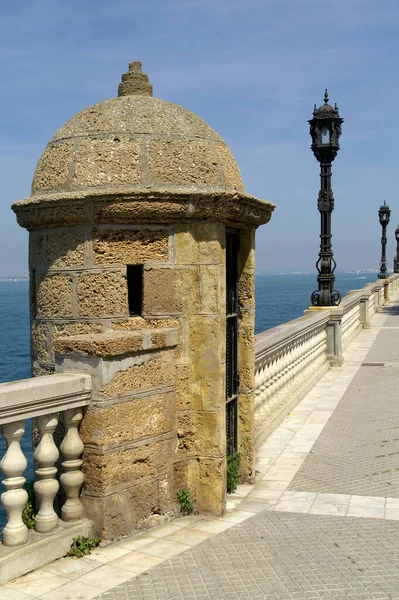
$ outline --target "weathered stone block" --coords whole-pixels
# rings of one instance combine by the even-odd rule
[[[245,338],[245,344],[255,344],[255,335],[254,331],[255,325],[255,308],[242,310],[240,314],[238,326],[243,330],[238,334]]]
[[[239,345],[238,356],[238,366],[240,378],[240,388],[248,390],[249,389],[253,389],[255,384],[254,366],[255,358],[255,352],[253,346],[252,348],[245,345],[241,342]]]
[[[255,279],[253,270],[246,270],[241,273],[238,284],[238,290],[239,304],[242,309],[255,308]]]
[[[94,232],[93,237],[94,264],[143,264],[149,262],[168,261],[168,243],[169,239],[168,232],[164,230],[143,230],[137,231],[128,229],[110,230],[105,230],[101,229]]]
[[[92,323],[73,322],[71,323],[59,323],[53,324],[49,323],[50,331],[52,330],[52,343],[49,349],[50,356],[49,357],[51,362],[54,362],[55,356],[54,340],[57,340],[61,337],[72,337],[78,335],[93,333],[100,333],[104,330],[102,324]]]
[[[80,429],[80,433],[83,443],[101,447],[135,441],[144,438],[170,432],[174,426],[174,393],[167,393],[149,397],[140,398],[103,408],[91,408],[85,415]]]
[[[223,371],[221,366],[225,359],[225,345],[226,331],[225,318],[221,317],[205,316],[198,316],[196,315],[189,318],[189,355],[192,367],[196,376],[199,378],[213,376],[221,376]]]
[[[174,491],[174,484],[173,475],[171,471],[170,474],[163,476],[158,482],[158,488],[159,508],[161,513],[165,513],[171,510],[176,503],[176,497]]]
[[[143,350],[143,343],[145,339],[140,331],[131,332],[125,331],[118,332],[112,331],[98,334],[85,334],[73,336],[59,337],[55,338],[55,349],[61,354],[79,354],[106,357],[119,356]]]
[[[177,415],[177,456],[181,455],[184,456],[195,453],[196,435],[197,430],[196,413],[192,411],[188,411]]]
[[[101,333],[103,330],[103,326],[98,323],[74,322],[70,323],[58,323],[54,324],[53,329],[53,337],[56,339],[60,337],[64,337],[80,335],[94,333]]]
[[[43,265],[43,258],[44,260],[43,251],[43,234],[36,234],[31,232],[29,235],[29,269],[35,269],[38,267]]]
[[[141,528],[150,526],[148,522],[152,515],[158,515],[162,512],[166,512],[172,508],[172,501],[169,490],[173,488],[170,482],[172,476],[165,476],[158,479],[139,483],[117,492],[108,495],[104,497],[91,495],[84,491],[82,497],[86,512],[94,523],[94,534],[105,540],[110,540],[131,534]]]
[[[174,463],[173,467],[174,487],[175,493],[180,490],[189,490],[193,498],[196,499],[196,483],[198,475],[198,461],[194,458],[190,458],[186,459],[180,459]]]
[[[198,463],[198,478],[196,488],[196,499],[198,511],[209,512],[215,515],[221,515],[225,510],[226,469],[226,463],[225,458],[202,459]]]
[[[127,299],[127,291],[126,276],[121,272],[114,272],[108,271],[107,272],[84,274],[79,276],[77,285],[78,311],[81,316],[99,316],[127,314],[128,310]]]
[[[226,385],[225,366],[223,365],[221,369],[221,375],[210,376],[204,377],[198,381],[200,390],[201,406],[201,410],[215,410],[223,403],[226,397]]]
[[[163,268],[158,269],[154,268],[145,268],[144,273],[143,300],[143,312],[150,315],[184,313],[188,312],[191,313],[199,311],[199,285],[198,268],[175,269]]]
[[[216,264],[225,264],[225,253],[224,249],[225,239],[225,228],[223,224],[215,222],[206,221],[187,224],[180,224],[176,226],[176,232],[174,237],[175,245],[175,256],[176,264],[181,265]]]
[[[247,228],[240,231],[240,240],[239,263],[239,271],[241,272],[244,270],[255,270],[255,228]]]
[[[240,425],[239,429],[241,436],[243,442],[246,436],[252,436],[253,432],[253,428],[254,406],[254,391],[246,393],[240,393],[238,403],[238,414],[240,421]]]
[[[74,159],[74,167],[73,186],[93,187],[110,184],[135,184],[140,183],[140,165],[139,161],[140,147],[140,141],[120,134],[115,134],[106,139],[102,138],[80,139]]]
[[[36,304],[37,316],[42,317],[66,317],[72,315],[72,281],[71,277],[63,275],[49,275],[40,279],[38,283],[36,295]]]
[[[223,186],[224,182],[219,158],[214,149],[214,143],[205,140],[164,139],[166,140],[151,140],[148,155],[148,164],[149,174],[153,183],[182,184],[191,184]]]
[[[175,380],[175,365],[173,351],[166,351],[151,355],[150,359],[130,367],[125,370],[119,370],[109,382],[103,386],[102,391],[103,395],[108,397],[120,395],[143,389],[159,387],[165,385],[173,385]]]
[[[56,337],[55,342],[55,349],[61,354],[68,354],[89,355],[109,358],[118,356],[127,355],[147,350],[173,347],[177,345],[178,341],[177,331],[172,328],[166,328],[162,330],[113,330],[100,333],[87,334]]]
[[[196,413],[197,426],[196,447],[196,452],[200,457],[209,456],[215,456],[224,455],[226,451],[226,423],[225,412],[224,408],[217,411],[202,411]]]
[[[57,192],[62,199],[58,202],[50,204],[45,203],[40,205],[34,204],[24,209],[18,210],[18,214],[17,218],[20,226],[30,229],[40,229],[50,227],[58,227],[73,226],[86,223],[88,222],[88,217],[84,201],[68,200],[63,198],[64,192]]]
[[[226,451],[226,425],[225,412],[224,408],[217,411],[201,411],[196,413],[197,432],[195,445],[197,455],[201,457],[207,456],[224,455]]]
[[[31,338],[32,360],[45,363],[49,363],[49,352],[47,334],[47,324],[33,322],[31,329]]]
[[[94,534],[104,540],[111,540],[132,533],[136,528],[136,522],[134,510],[132,510],[131,501],[131,494],[126,491],[121,491],[104,497],[92,496],[84,492],[81,497],[87,515],[89,515],[94,528]]]
[[[187,410],[191,408],[191,397],[190,392],[189,373],[190,375],[189,367],[184,365],[178,365],[176,368],[175,398],[176,400],[176,411],[183,411]]]
[[[138,317],[132,317],[126,320],[118,322],[112,324],[112,328],[116,330],[132,330],[148,328],[175,328],[180,329],[180,323],[179,319],[175,318],[146,319],[142,317],[136,316]]]
[[[254,474],[254,462],[255,458],[254,439],[254,429],[255,425],[254,420],[254,392],[244,394],[240,393],[238,401],[238,414],[239,424],[238,428],[239,438],[239,449],[241,456],[240,472],[243,481],[248,481],[253,482]]]
[[[59,231],[48,234],[46,247],[47,255],[47,263],[49,268],[60,268],[74,266],[84,266],[84,252],[85,234],[82,229],[71,228],[66,231]]]
[[[201,314],[212,314],[225,313],[225,292],[223,295],[224,287],[223,282],[226,276],[224,268],[217,265],[201,265],[199,270],[200,282],[200,310]]]
[[[179,340],[178,332],[174,329],[169,328],[165,328],[162,330],[152,330],[148,332],[149,348],[159,348],[175,346],[178,344]]]
[[[40,190],[63,189],[67,187],[73,146],[74,142],[71,140],[65,140],[54,143],[49,143],[42,155],[37,166],[33,180],[32,193],[36,193]]]
[[[152,515],[161,513],[159,494],[159,484],[157,480],[151,480],[153,481],[143,482],[136,485],[129,490],[131,498],[131,506],[135,516],[136,522],[136,526],[138,530],[148,527],[147,520]]]
[[[178,439],[177,456],[191,454],[197,456],[221,455],[225,453],[225,412],[221,410],[218,411],[197,412],[191,411],[178,414],[177,433]]]
[[[238,334],[238,366],[240,378],[240,387],[243,389],[253,389],[255,384],[255,339],[253,323],[253,312],[246,313],[244,312],[239,322]]]
[[[116,449],[105,454],[94,454],[86,447],[84,455],[84,463],[85,481],[84,488],[87,493],[103,493],[121,490],[131,486],[132,482],[137,482],[143,478],[155,477],[167,471],[172,461],[174,440],[168,439],[162,441],[151,443],[135,448],[126,448]]]

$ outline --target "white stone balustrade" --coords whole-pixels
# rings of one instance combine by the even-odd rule
[[[36,480],[34,484],[34,492],[39,505],[39,509],[35,519],[35,530],[40,533],[49,533],[57,529],[58,517],[53,507],[54,499],[59,489],[59,484],[56,478],[57,472],[57,468],[55,465],[59,456],[59,452],[54,442],[53,435],[58,423],[58,413],[38,417],[37,421],[40,437],[40,441],[34,453],[34,458],[38,467],[35,471]]]
[[[27,466],[27,461],[21,449],[20,442],[22,436],[25,430],[25,422],[23,420],[10,423],[4,424],[1,429],[7,445],[7,450],[3,458],[0,463],[1,468],[5,474],[5,478],[2,482],[6,490],[1,496],[1,501],[6,511],[8,517],[8,521],[3,533],[3,544],[9,546],[14,546],[21,545],[27,542],[28,538],[28,531],[22,520],[22,512],[28,497],[27,491],[23,489],[26,479],[22,476]]]
[[[255,433],[256,443],[260,443],[291,410],[330,366],[327,356],[327,334],[326,329],[330,316],[329,310],[307,314],[300,318],[257,335],[255,350]]]
[[[81,407],[66,410],[63,414],[64,421],[67,431],[60,447],[63,459],[62,465],[63,471],[60,480],[66,495],[66,501],[61,510],[62,521],[75,521],[83,518],[83,506],[79,498],[79,493],[84,481],[84,476],[81,470],[83,462],[81,458],[84,446],[78,432],[78,428],[83,416],[83,411]]]
[[[354,290],[347,293],[345,297],[342,300],[340,307],[343,313],[341,324],[342,348],[344,351],[349,344],[356,336],[363,327],[361,311],[361,301],[362,293],[358,290]]]
[[[19,546],[28,542],[28,531],[22,520],[22,512],[27,499],[27,493],[23,487],[26,480],[23,474],[27,466],[27,461],[21,449],[20,441],[25,429],[25,420],[33,417],[37,418],[40,440],[34,454],[36,464],[34,489],[39,508],[35,521],[35,530],[39,533],[50,533],[57,529],[59,520],[53,506],[54,500],[59,488],[56,465],[59,455],[59,451],[54,442],[53,435],[58,423],[59,415],[62,415],[67,430],[61,446],[63,472],[60,478],[67,499],[61,511],[61,519],[67,521],[77,521],[83,517],[83,508],[78,496],[84,480],[81,469],[82,461],[83,444],[79,436],[78,427],[83,415],[83,407],[89,404],[91,395],[91,377],[83,374],[57,374],[0,384],[0,430],[6,441],[6,451],[0,463],[1,468],[5,476],[3,483],[6,490],[1,497],[1,501],[6,511],[8,520],[3,532],[2,545],[7,546]]]
[[[256,335],[255,356],[255,439],[257,444],[261,443],[293,408],[330,366],[340,366],[342,362],[342,352],[362,328],[369,327],[372,318],[389,300],[390,294],[399,289],[399,276],[395,274],[386,279],[367,284],[363,289],[348,292],[338,307],[306,310],[302,317]]]

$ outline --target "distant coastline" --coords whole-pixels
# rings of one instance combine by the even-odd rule
[[[293,270],[285,269],[282,270],[274,269],[272,270],[256,270],[256,275],[259,276],[282,275],[317,275],[317,273],[314,269],[309,271],[297,269],[298,270],[292,269]],[[346,274],[367,274],[378,273],[378,270],[375,268],[370,268],[368,269],[351,269],[345,270],[343,269],[335,271],[335,275]],[[388,269],[389,274],[393,272],[392,269]]]
[[[13,282],[28,281],[30,277],[26,276],[21,276],[13,275],[11,276],[0,276],[0,282]]]
[[[308,271],[299,269],[284,269],[282,270],[274,269],[268,270],[256,270],[256,276],[285,275],[317,275],[317,272],[313,270]],[[344,274],[365,274],[378,273],[378,269],[373,268],[367,269],[349,269],[345,270],[343,269],[335,271],[335,275]],[[16,282],[29,281],[29,275],[2,275],[0,278],[0,282]],[[388,269],[388,273],[392,273],[392,269]]]

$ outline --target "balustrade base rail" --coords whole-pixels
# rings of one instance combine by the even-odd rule
[[[7,547],[0,544],[0,584],[1,584],[26,574],[66,555],[70,548],[74,538],[81,536],[92,537],[92,522],[86,519],[83,519],[76,523],[66,523],[60,520],[58,524],[57,530],[50,534],[43,535],[31,530],[28,535],[28,542],[22,546],[16,547]]]

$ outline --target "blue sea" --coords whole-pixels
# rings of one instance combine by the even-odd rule
[[[28,290],[28,282],[0,281],[0,383],[26,378],[30,377],[29,305]],[[310,303],[310,293],[317,288],[316,275],[299,274],[281,275],[257,275],[256,280],[256,333],[260,332],[301,316]],[[343,294],[352,289],[359,289],[367,283],[376,280],[377,273],[358,274],[343,273],[337,274],[335,287]],[[33,479],[33,460],[31,442],[31,424],[27,423],[26,432],[22,440],[22,448],[29,461],[26,477]],[[0,438],[0,459],[3,455],[5,450],[4,439]],[[4,525],[4,514],[0,507],[0,531]]]

